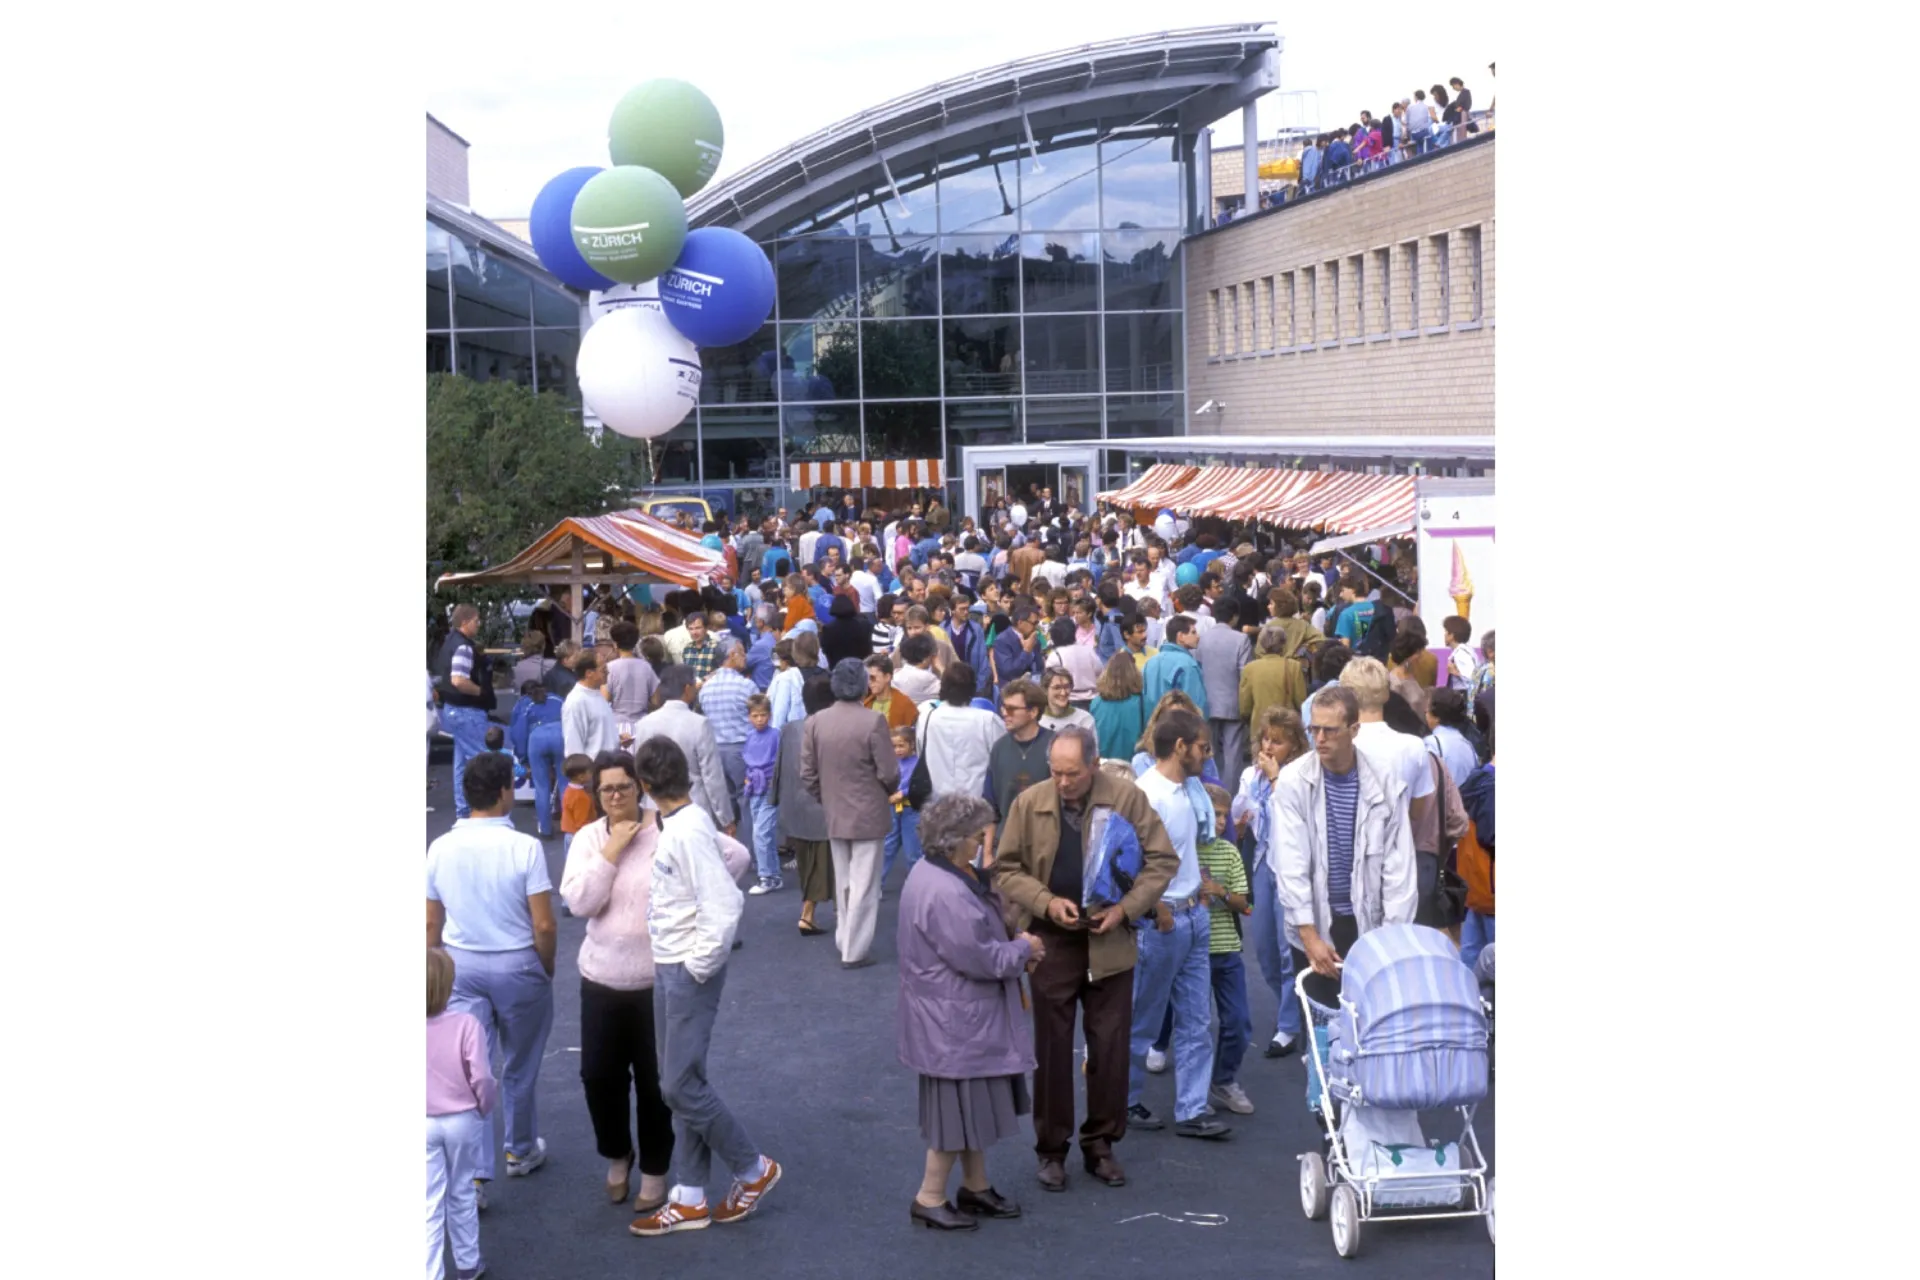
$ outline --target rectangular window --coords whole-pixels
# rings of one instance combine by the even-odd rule
[[[1221,355],[1221,344],[1222,340],[1220,311],[1221,307],[1220,291],[1216,289],[1208,291],[1208,339],[1207,354],[1210,359],[1217,358]]]
[[[1238,326],[1239,314],[1237,285],[1229,285],[1223,290],[1225,313],[1225,354],[1230,357],[1238,354],[1241,348],[1239,338]]]
[[[1463,236],[1467,296],[1465,300],[1468,321],[1478,323],[1482,318],[1482,288],[1483,284],[1482,231],[1480,225],[1464,229]]]
[[[1372,251],[1372,264],[1370,298],[1373,308],[1374,323],[1370,333],[1387,334],[1392,332],[1391,248],[1382,248]]]
[[[1277,293],[1276,341],[1285,348],[1292,348],[1297,344],[1295,299],[1297,279],[1297,272],[1285,272],[1282,277]]]
[[[1326,327],[1326,340],[1337,343],[1342,336],[1344,314],[1342,293],[1343,289],[1341,260],[1335,259],[1325,264],[1328,280],[1329,296],[1328,315],[1330,323]]]
[[[1319,329],[1319,269],[1315,266],[1308,266],[1301,269],[1301,296],[1304,302],[1302,310],[1305,322],[1299,335],[1302,345],[1312,345],[1318,341]]]
[[[1250,279],[1240,287],[1239,301],[1241,310],[1240,325],[1243,352],[1249,352],[1260,348],[1257,331],[1257,314],[1255,282]]]
[[[1363,339],[1367,331],[1368,314],[1367,301],[1368,284],[1365,254],[1354,255],[1348,259],[1348,271],[1352,296],[1351,313],[1351,322],[1346,336],[1351,339]]]
[[[1274,290],[1274,277],[1268,276],[1259,281],[1258,311],[1260,332],[1260,349],[1269,351],[1276,348],[1274,314],[1275,301]]]
[[[1420,246],[1419,241],[1408,241],[1401,244],[1398,251],[1402,265],[1401,278],[1401,294],[1405,301],[1402,332],[1414,332],[1418,330],[1421,311],[1419,290],[1421,277],[1419,256]]]
[[[1429,238],[1433,282],[1431,290],[1433,326],[1444,327],[1451,321],[1451,306],[1449,236],[1446,232]]]

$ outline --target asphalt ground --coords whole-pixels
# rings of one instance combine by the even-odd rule
[[[855,1277],[1110,1276],[1129,1266],[1163,1277],[1302,1275],[1484,1277],[1493,1274],[1494,1250],[1481,1220],[1365,1223],[1358,1258],[1338,1259],[1327,1221],[1308,1222],[1299,1207],[1297,1154],[1318,1148],[1318,1130],[1304,1108],[1304,1061],[1260,1056],[1273,1025],[1274,999],[1248,958],[1255,1041],[1239,1074],[1256,1114],[1220,1116],[1234,1127],[1226,1141],[1208,1142],[1134,1129],[1115,1149],[1129,1180],[1121,1189],[1096,1183],[1070,1158],[1066,1193],[1046,1193],[1036,1181],[1029,1120],[1023,1142],[1004,1141],[987,1154],[991,1183],[1026,1210],[1021,1219],[986,1221],[969,1233],[928,1232],[907,1217],[925,1165],[917,1118],[917,1076],[896,1061],[895,910],[903,870],[896,867],[881,909],[872,968],[843,972],[831,941],[832,911],[821,909],[824,937],[804,938],[797,932],[798,897],[792,888],[747,900],[740,935],[745,945],[731,957],[709,1064],[713,1084],[752,1136],[786,1171],[759,1211],[743,1223],[653,1239],[630,1236],[631,1207],[608,1204],[578,1074],[580,920],[561,916],[552,1029],[538,1088],[539,1128],[549,1147],[546,1165],[528,1177],[494,1181],[481,1220],[482,1248],[491,1280],[613,1276]],[[445,747],[430,770],[428,840],[446,831],[454,819]],[[1170,1119],[1174,1076],[1148,1076],[1145,1103]],[[1475,1115],[1475,1133],[1493,1160],[1494,1109],[1491,1097]],[[550,875],[558,886],[563,864],[560,840],[546,845]],[[521,805],[515,823],[532,834],[532,806]],[[1427,1116],[1428,1137],[1456,1131]],[[726,1193],[724,1181],[709,1190],[710,1204]]]

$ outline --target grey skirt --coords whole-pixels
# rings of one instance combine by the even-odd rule
[[[1002,1138],[1019,1135],[1018,1117],[1032,1112],[1029,1084],[1024,1074],[959,1080],[919,1076],[919,1107],[921,1131],[930,1151],[986,1150]]]

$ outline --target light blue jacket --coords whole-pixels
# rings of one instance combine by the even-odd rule
[[[1143,672],[1144,694],[1149,714],[1169,690],[1179,690],[1192,699],[1203,719],[1210,713],[1200,664],[1184,645],[1169,643],[1161,647],[1158,653],[1148,661]]]

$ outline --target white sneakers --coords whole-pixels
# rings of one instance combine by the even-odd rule
[[[1146,1055],[1145,1068],[1148,1073],[1155,1074],[1163,1074],[1168,1068],[1168,1057],[1166,1053],[1160,1050],[1150,1047]]]
[[[1235,1114],[1244,1115],[1253,1114],[1255,1107],[1239,1084],[1236,1082],[1212,1086],[1209,1092],[1209,1103],[1224,1107]]]
[[[747,893],[752,896],[760,896],[784,888],[784,881],[781,877],[760,878],[756,884],[748,889]]]
[[[536,1138],[535,1151],[526,1157],[516,1157],[510,1152],[506,1154],[506,1176],[513,1177],[529,1175],[543,1165],[546,1159],[546,1145],[543,1138]]]

